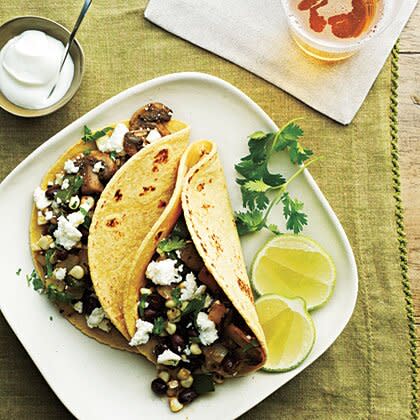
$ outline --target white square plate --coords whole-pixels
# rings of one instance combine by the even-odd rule
[[[0,307],[11,327],[53,390],[65,405],[79,419],[189,418],[188,420],[214,418],[226,419],[236,417],[248,410],[302,371],[324,352],[340,334],[350,318],[356,302],[358,282],[355,260],[347,238],[339,221],[313,179],[307,171],[290,185],[291,194],[304,201],[310,222],[303,233],[317,240],[334,259],[337,269],[337,284],[333,296],[326,306],[313,313],[317,334],[316,343],[310,355],[301,366],[291,372],[279,374],[257,373],[248,377],[228,380],[213,393],[200,398],[177,415],[171,414],[166,403],[155,396],[150,389],[150,383],[155,374],[155,368],[141,357],[108,348],[84,336],[59,315],[52,304],[27,287],[24,275],[32,270],[28,239],[28,229],[32,200],[32,193],[46,171],[67,148],[80,138],[84,123],[95,129],[128,117],[140,106],[149,101],[161,101],[174,110],[175,117],[190,124],[192,128],[191,140],[209,138],[217,143],[227,179],[233,206],[236,210],[241,208],[240,192],[235,182],[234,164],[247,153],[247,135],[258,130],[272,131],[277,129],[276,125],[251,99],[231,85],[215,77],[199,73],[179,73],[162,77],[140,84],[121,93],[100,105],[55,135],[24,160],[0,185],[0,219],[2,223],[2,240],[0,244],[0,266],[4,268],[1,280]],[[269,235],[264,232],[245,237],[243,244],[247,264]],[[272,164],[288,176],[295,170],[285,153]],[[277,222],[283,220],[281,209],[277,207],[271,218]],[[22,275],[16,276],[17,268],[22,268]]]

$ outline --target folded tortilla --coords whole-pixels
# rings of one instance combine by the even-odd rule
[[[129,339],[123,316],[123,301],[133,260],[139,246],[166,208],[174,191],[180,159],[187,146],[189,130],[183,123],[172,121],[170,122],[178,131],[144,148],[126,163],[112,178],[101,195],[94,213],[88,239],[88,253],[91,276],[95,291],[102,306],[111,321],[125,337]]]
[[[234,219],[222,166],[217,153],[216,145],[212,141],[203,140],[191,144],[182,158],[179,166],[177,182],[171,199],[167,207],[144,240],[135,257],[129,281],[126,286],[124,305],[124,317],[130,338],[135,334],[140,290],[147,282],[145,275],[146,269],[154,254],[159,241],[170,234],[181,213],[183,213],[191,238],[204,264],[257,339],[263,353],[263,359],[259,365],[249,366],[239,374],[245,374],[257,369],[265,362],[266,352],[266,344],[263,331],[258,319]],[[152,337],[147,344],[138,347],[139,352],[156,364],[156,356],[152,353],[156,343]]]
[[[89,232],[88,249],[89,267],[93,284],[99,300],[111,321],[118,329],[114,328],[108,333],[97,328],[88,328],[85,316],[76,312],[71,305],[57,302],[60,311],[72,324],[86,335],[114,348],[133,352],[137,350],[127,344],[127,333],[122,319],[122,293],[131,268],[131,262],[138,247],[164,210],[173,192],[175,186],[179,162],[188,142],[190,129],[185,123],[173,119],[166,124],[170,134],[145,147],[128,160],[113,176],[103,191],[97,203]],[[57,173],[62,172],[65,162],[70,159],[74,159],[83,152],[97,149],[95,142],[86,143],[81,140],[69,148],[47,172],[40,185],[42,189],[46,189],[49,182],[54,180]],[[37,207],[33,205],[30,227],[30,244],[36,243],[42,235],[42,227],[37,222]],[[43,266],[35,259],[35,252],[32,251],[34,267],[41,279],[44,279]],[[116,206],[116,202],[123,207],[120,212]],[[145,203],[145,196],[150,200],[150,204]],[[121,305],[117,304],[120,297]]]

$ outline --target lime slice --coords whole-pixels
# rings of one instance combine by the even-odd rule
[[[267,360],[262,370],[272,372],[284,372],[295,368],[301,364],[306,358],[312,349],[315,339],[316,334],[314,325],[311,317],[306,308],[305,302],[300,298],[289,299],[275,294],[269,294],[261,297],[256,300],[256,307],[259,319],[265,334],[268,349]]]
[[[273,293],[281,295],[289,298],[300,297],[304,299],[309,311],[321,306],[331,297],[335,285],[336,271],[335,266],[331,258],[316,241],[303,236],[293,235],[282,235],[274,238],[266,243],[256,256],[252,268],[251,278],[253,287],[258,295]]]

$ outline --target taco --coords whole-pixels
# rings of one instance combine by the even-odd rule
[[[67,150],[48,172],[34,193],[34,201],[30,229],[31,248],[35,269],[30,278],[34,288],[46,295],[57,304],[62,314],[75,326],[87,335],[113,347],[131,351],[136,350],[127,345],[127,340],[121,333],[125,334],[125,324],[119,324],[117,313],[107,306],[104,311],[107,300],[97,299],[91,278],[112,279],[115,294],[124,289],[123,283],[127,280],[131,259],[139,245],[165,209],[165,204],[173,194],[179,162],[188,142],[189,128],[185,123],[172,119],[172,111],[161,103],[150,103],[135,112],[129,121],[125,121],[94,132],[85,126],[85,134],[83,138]],[[155,188],[160,200],[157,205],[145,212],[143,192],[148,188]],[[125,209],[124,214],[116,214],[112,204],[116,202],[124,203]],[[106,260],[109,272],[101,271],[102,263]],[[113,233],[108,237],[108,227],[112,227]]]
[[[225,378],[245,375],[258,369],[264,364],[266,357],[266,345],[263,332],[257,316],[229,199],[224,175],[215,144],[209,141],[200,141],[190,145],[180,163],[177,182],[172,198],[165,210],[144,240],[137,253],[125,294],[124,315],[131,345],[158,367],[158,377],[152,381],[152,390],[159,395],[167,394],[171,411],[178,411],[202,393],[214,390],[214,384],[223,382]]]

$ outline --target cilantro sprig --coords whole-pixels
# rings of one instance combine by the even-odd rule
[[[161,254],[165,254],[184,248],[186,245],[186,240],[182,239],[177,236],[172,236],[171,234],[171,236],[167,238],[160,241],[157,247],[157,251]]]
[[[277,225],[268,223],[268,217],[273,207],[281,203],[283,207],[283,214],[286,220],[286,229],[292,231],[296,234],[300,232],[307,223],[307,217],[303,210],[303,203],[291,197],[287,191],[288,185],[310,165],[319,158],[308,159],[314,154],[311,150],[302,146],[299,139],[303,136],[303,129],[295,122],[298,120],[291,120],[276,133],[272,132],[267,133],[260,131],[253,133],[249,138],[248,142],[249,154],[241,159],[235,168],[241,177],[236,180],[241,189],[243,210],[235,213],[238,233],[242,235],[266,229],[277,235],[281,233]],[[286,151],[291,162],[300,166],[296,173],[287,180],[282,174],[270,172],[269,163],[271,156],[282,151]]]
[[[114,129],[111,127],[106,127],[100,130],[93,132],[92,131],[86,124],[84,127],[84,135],[82,138],[83,143],[93,142],[107,134],[110,131]]]

